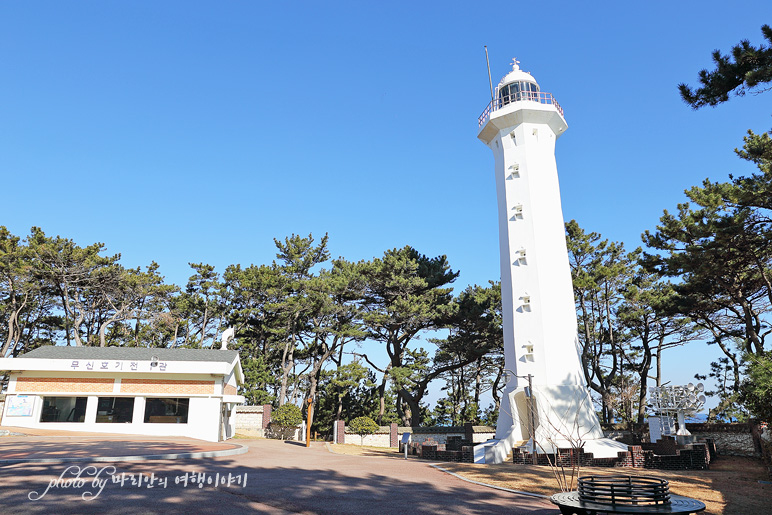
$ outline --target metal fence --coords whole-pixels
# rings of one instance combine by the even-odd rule
[[[478,128],[483,126],[489,120],[491,113],[509,104],[516,102],[533,102],[555,106],[559,113],[563,116],[563,110],[551,93],[541,92],[520,91],[513,94],[500,97],[490,102],[478,119]]]

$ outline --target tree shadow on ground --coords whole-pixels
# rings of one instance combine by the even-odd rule
[[[617,475],[652,476],[669,481],[671,493],[697,499],[706,504],[705,515],[758,515],[771,512],[772,485],[765,485],[757,482],[767,477],[763,462],[757,459],[726,456],[719,456],[710,465],[710,470],[691,470],[673,471],[633,468],[598,468],[582,467],[579,475]],[[440,465],[446,469],[477,481],[513,489],[548,495],[555,493],[557,488],[552,470],[546,466],[517,465],[510,463],[480,467],[468,464],[447,463]]]
[[[342,455],[369,457],[375,457],[389,459],[398,459],[405,460],[404,452],[400,452],[395,448],[372,448],[353,446],[353,449],[348,449],[341,445],[331,445],[331,452]],[[415,460],[420,459],[418,456],[410,454],[407,460]]]
[[[267,459],[262,464],[264,450],[253,450],[247,455],[207,459],[150,461],[114,463],[19,464],[0,466],[0,511],[18,514],[85,513],[115,514],[138,513],[222,514],[259,513],[353,514],[374,513],[389,515],[450,513],[468,515],[526,514],[533,515],[554,515],[558,511],[545,502],[463,482],[447,476],[429,478],[420,476],[430,475],[426,468],[401,469],[386,461],[337,456],[316,454],[317,466],[294,465],[280,456]],[[73,472],[90,466],[95,467],[82,474],[84,484],[46,488],[58,478],[73,479]],[[151,489],[146,482],[140,486],[130,480],[116,481],[139,473],[157,480]],[[246,479],[246,486],[235,484],[216,487],[211,484],[229,475]],[[92,479],[97,471],[107,480],[100,494]],[[186,487],[180,479],[191,474],[204,478],[203,484],[189,481]],[[71,466],[80,468],[64,472]],[[166,486],[157,482],[166,479]],[[283,460],[289,463],[277,466]]]
[[[16,441],[2,439],[0,443],[0,459],[48,459],[97,456],[119,456],[201,452],[224,448],[223,444],[211,444],[207,442],[197,441],[188,442],[182,441],[175,442],[165,441],[126,441],[104,440],[70,441],[30,440],[21,445]],[[229,444],[226,448],[233,448]]]

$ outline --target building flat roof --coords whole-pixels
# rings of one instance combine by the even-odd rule
[[[237,350],[205,349],[178,349],[156,348],[120,347],[63,346],[49,346],[43,346],[18,356],[13,359],[63,359],[86,360],[122,360],[129,361],[133,360],[150,361],[154,357],[161,361],[212,362],[222,362],[230,364],[237,360],[238,354]]]

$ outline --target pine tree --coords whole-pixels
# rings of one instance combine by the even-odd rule
[[[764,86],[772,81],[772,28],[768,25],[763,25],[761,29],[764,38],[769,42],[770,46],[761,45],[754,47],[748,40],[744,40],[732,48],[731,55],[723,55],[719,50],[715,50],[712,55],[716,68],[711,71],[704,69],[699,72],[699,80],[702,86],[694,90],[684,83],[678,85],[682,99],[695,109],[707,106],[715,106],[729,100],[729,95],[733,92],[738,96],[742,96],[749,92],[753,93],[769,90]]]

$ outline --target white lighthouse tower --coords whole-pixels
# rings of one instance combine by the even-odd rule
[[[605,439],[584,382],[577,333],[577,321],[568,259],[555,156],[555,142],[567,128],[562,109],[550,94],[542,92],[536,80],[513,60],[513,70],[504,77],[496,88],[494,98],[480,117],[478,137],[493,151],[498,205],[505,364],[508,376],[499,414],[495,444],[476,450],[478,462],[484,453],[486,463],[503,461],[517,442],[526,441],[529,449],[535,444],[538,452],[550,452],[556,447],[571,447],[571,442],[584,444],[585,452],[593,452],[596,457],[615,457],[618,451],[628,449],[625,445]]]

